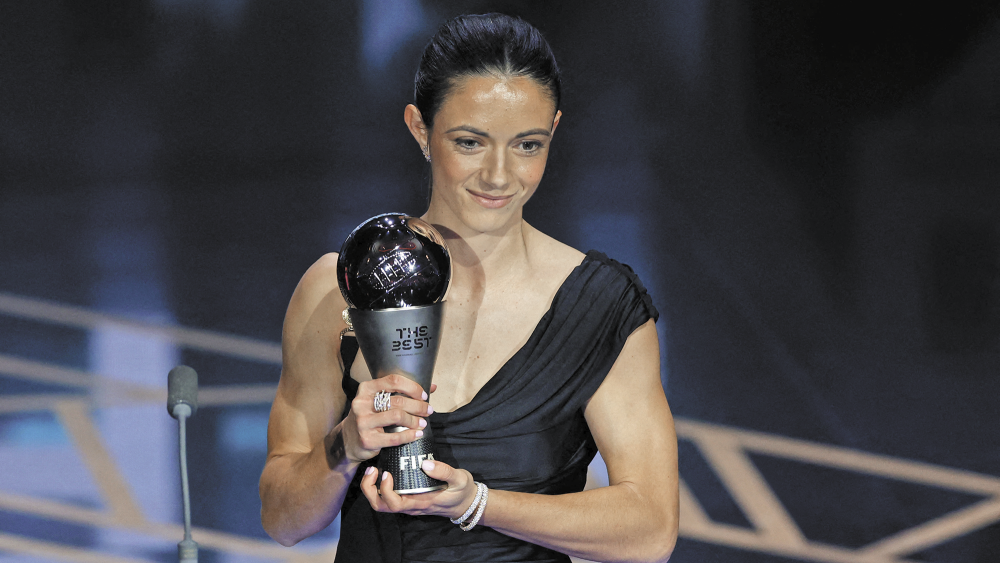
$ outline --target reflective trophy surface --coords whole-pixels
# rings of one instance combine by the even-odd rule
[[[447,290],[451,273],[451,261],[442,237],[432,226],[420,219],[396,213],[388,213],[371,218],[356,228],[344,242],[338,259],[337,274],[340,289],[350,309],[345,310],[373,379],[396,373],[415,381],[429,394],[437,352],[444,305],[443,298]],[[400,494],[415,494],[444,488],[447,484],[427,476],[420,467],[423,460],[434,459],[431,426],[427,425],[422,437],[411,443],[381,449],[377,468],[392,474],[395,491]],[[388,426],[384,432],[401,432],[406,427]]]

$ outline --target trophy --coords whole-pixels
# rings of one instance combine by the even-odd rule
[[[378,378],[395,373],[413,380],[429,393],[436,358],[444,304],[442,300],[450,281],[451,261],[442,237],[432,226],[420,219],[400,214],[390,213],[376,216],[364,222],[351,233],[342,246],[337,265],[338,284],[348,306],[345,316],[357,339],[359,347],[373,377]],[[445,488],[447,483],[428,477],[421,468],[422,460],[433,459],[431,426],[427,425],[422,437],[411,443],[382,449],[378,461],[379,472],[387,471],[393,476],[394,490],[400,494],[415,494]],[[400,426],[387,426],[384,432],[399,432],[407,429]]]

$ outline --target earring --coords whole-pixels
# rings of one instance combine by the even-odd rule
[[[429,153],[429,149],[428,146],[424,146],[422,150],[426,161],[431,163],[431,157]]]

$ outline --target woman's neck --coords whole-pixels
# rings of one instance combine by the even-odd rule
[[[462,225],[454,229],[447,225],[435,223],[432,217],[426,217],[444,235],[452,260],[454,281],[461,283],[461,280],[471,278],[484,282],[488,281],[493,282],[503,280],[515,272],[524,273],[529,262],[528,251],[528,242],[532,228],[522,220],[513,222],[502,230],[485,233],[473,231]]]

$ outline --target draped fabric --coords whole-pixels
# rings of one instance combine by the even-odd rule
[[[436,459],[467,471],[491,488],[542,494],[559,494],[582,491],[586,482],[587,467],[598,451],[583,414],[586,403],[600,386],[633,330],[659,316],[644,288],[630,268],[592,250],[561,285],[547,311],[525,344],[488,382],[469,403],[451,412],[435,413],[430,416]],[[342,508],[342,528],[336,563],[529,562],[569,563],[568,556],[503,534],[481,525],[466,533],[444,518],[375,513],[357,487],[365,467],[359,469]],[[357,391],[357,383],[346,374],[343,380],[349,403]],[[345,365],[355,357],[356,345],[345,339]]]

